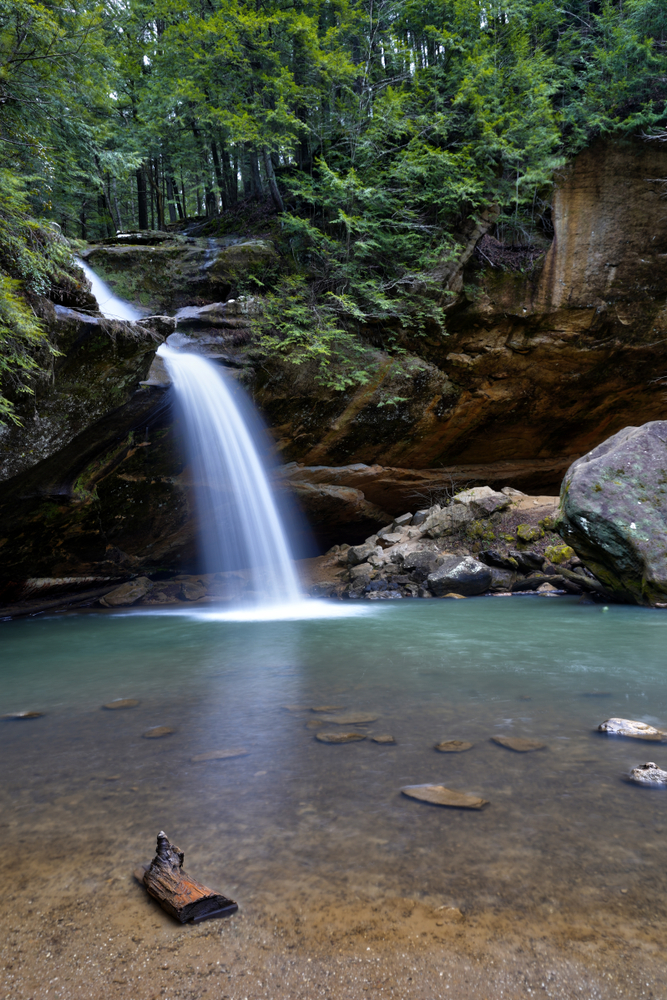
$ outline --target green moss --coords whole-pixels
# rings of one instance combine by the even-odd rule
[[[574,557],[575,551],[569,545],[564,544],[560,545],[549,545],[545,550],[544,556],[551,562],[555,564],[559,564]]]
[[[544,537],[544,531],[541,527],[525,524],[520,524],[516,530],[516,535],[518,539],[524,542],[534,542]]]

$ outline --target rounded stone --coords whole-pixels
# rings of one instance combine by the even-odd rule
[[[248,755],[249,751],[244,748],[229,748],[227,749],[213,750],[196,755],[191,758],[192,763],[201,762],[233,758]]]
[[[143,738],[150,739],[154,739],[159,738],[173,734],[176,731],[172,728],[167,726],[157,726],[151,728],[142,734]]]
[[[449,789],[441,785],[426,785],[406,786],[401,789],[402,794],[408,797],[431,804],[456,808],[475,809],[482,809],[489,801],[471,794]]]
[[[388,734],[383,734],[381,735],[375,735],[370,737],[373,742],[380,744],[395,744],[395,739],[392,735]]]
[[[116,699],[111,702],[103,705],[104,709],[110,710],[129,709],[138,706],[139,702],[137,699]]]
[[[647,762],[642,765],[632,769],[630,773],[630,778],[633,782],[647,786],[658,787],[667,787],[667,772],[659,768],[655,762]]]

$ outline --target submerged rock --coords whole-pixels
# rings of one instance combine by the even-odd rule
[[[496,736],[491,738],[494,743],[516,752],[524,753],[544,749],[546,745],[540,741],[517,737]]]
[[[24,711],[22,712],[8,713],[0,717],[3,720],[9,721],[14,720],[25,720],[43,717],[45,713],[37,711]]]
[[[561,491],[562,518],[559,529],[564,539],[573,547],[604,585],[620,597],[642,604],[664,603],[667,599],[667,551],[664,540],[667,530],[667,495],[664,484],[667,480],[667,421],[655,420],[638,427],[626,427],[573,463],[566,474]]]
[[[324,722],[342,725],[356,725],[375,722],[379,716],[372,714],[350,712],[336,715],[324,715],[321,717]]]
[[[658,741],[667,740],[667,733],[664,732],[648,724],[637,721],[618,718],[611,718],[598,725],[598,731],[612,735],[617,735],[630,738],[652,741]]]
[[[174,733],[176,729],[166,726],[157,726],[151,728],[142,734],[143,738],[150,739],[157,739]]]
[[[370,737],[372,742],[380,744],[395,744],[395,739],[392,735],[386,734],[380,735],[373,735]]]
[[[658,768],[657,764],[653,762],[647,762],[631,770],[630,775],[630,779],[639,784],[657,787],[667,787],[667,771]]]
[[[248,755],[250,751],[244,748],[230,748],[229,749],[213,750],[196,755],[191,758],[192,763],[233,758]]]
[[[111,702],[103,705],[103,709],[112,710],[130,709],[139,705],[139,701],[136,699],[116,699]]]
[[[444,740],[435,745],[435,749],[440,752],[447,753],[455,753],[467,751],[475,745],[472,743],[460,740]]]
[[[314,736],[318,741],[330,744],[340,744],[364,740],[368,737],[364,734],[354,732],[319,732]]]
[[[408,797],[432,804],[467,809],[481,809],[489,802],[480,797],[466,793],[449,789],[441,785],[426,785],[404,786],[400,791]]]

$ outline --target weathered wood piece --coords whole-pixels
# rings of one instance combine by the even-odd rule
[[[135,877],[145,885],[149,894],[156,899],[162,908],[181,923],[191,922],[197,923],[210,918],[228,916],[237,911],[238,904],[225,896],[210,889],[197,881],[185,872],[183,868],[184,853],[170,843],[166,834],[162,830],[157,837],[157,852],[149,866],[135,871]]]

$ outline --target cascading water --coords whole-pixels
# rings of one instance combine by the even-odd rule
[[[138,321],[142,314],[127,302],[117,297],[105,282],[82,260],[78,260],[79,265],[90,282],[92,293],[96,300],[100,311],[105,318],[129,322]]]
[[[183,414],[188,448],[192,458],[204,560],[209,572],[241,568],[250,572],[250,599],[257,605],[294,605],[302,599],[286,535],[258,452],[221,369],[209,360],[172,345],[179,342],[187,345],[188,339],[176,333],[156,351],[163,359],[175,389]]]

